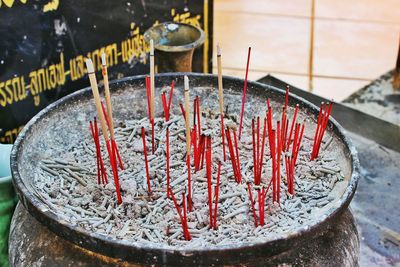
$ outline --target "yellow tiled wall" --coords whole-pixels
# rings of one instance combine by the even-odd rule
[[[394,68],[400,39],[400,0],[353,0],[349,1],[339,0],[315,0],[315,15],[313,81],[314,92],[328,98],[334,98],[338,102],[387,71]],[[247,58],[247,47],[251,45],[252,49],[249,75],[250,79],[257,79],[270,73],[287,82],[304,89],[308,89],[308,77],[310,34],[311,0],[215,0],[214,19],[214,45],[220,42],[223,52],[223,67],[224,75],[231,75],[243,77]],[[214,74],[217,66],[214,64]]]

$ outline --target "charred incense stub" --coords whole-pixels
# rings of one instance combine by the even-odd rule
[[[234,119],[240,111],[241,96],[224,92],[225,103],[233,108],[225,116],[225,127],[221,127],[218,92],[208,88],[190,87],[190,94],[195,103],[193,107],[185,104],[183,117],[178,104],[185,99],[186,92],[179,87],[175,96],[179,102],[171,102],[173,85],[163,88],[164,95],[156,96],[155,110],[163,110],[152,121],[151,117],[121,119],[116,111],[114,132],[120,155],[124,162],[124,169],[118,170],[122,204],[118,205],[113,179],[109,179],[108,183],[98,183],[97,152],[106,159],[107,151],[105,138],[98,138],[96,144],[88,126],[67,143],[54,148],[58,153],[46,153],[34,171],[35,175],[33,186],[35,193],[52,211],[70,223],[95,233],[130,242],[177,249],[193,248],[263,242],[289,234],[318,220],[343,190],[349,172],[348,165],[341,160],[344,154],[338,138],[326,127],[324,135],[318,133],[320,143],[319,154],[311,161],[317,121],[311,119],[297,106],[281,108],[281,104],[271,101],[268,111],[264,101],[250,96],[247,100],[249,107],[243,118],[242,136],[239,141],[237,123]],[[104,160],[105,175],[112,177],[111,161]],[[157,144],[154,154],[150,153],[152,140],[150,132],[154,124],[154,138]],[[224,156],[221,135],[226,132],[226,162]],[[117,103],[124,102],[124,94],[113,96]],[[147,113],[147,103],[144,99],[143,116]],[[189,151],[190,157],[189,165],[186,157]],[[285,123],[281,112],[285,112]]]

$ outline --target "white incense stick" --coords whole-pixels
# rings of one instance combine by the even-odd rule
[[[100,96],[99,94],[97,82],[92,61],[91,59],[85,59],[85,61],[91,86],[92,91],[98,116],[101,126],[104,138],[107,143],[109,139],[108,137],[106,124],[105,119],[103,115],[101,104]]]
[[[154,42],[151,38],[150,43],[150,86],[151,96],[150,100],[151,100],[150,104],[151,118],[154,119],[154,108],[155,90],[155,79],[154,60]]]
[[[217,46],[217,56],[218,74],[218,84],[219,96],[220,114],[223,115],[224,115],[224,103],[223,88],[222,73],[221,54],[221,50],[219,44]]]
[[[105,95],[107,111],[107,114],[110,126],[110,131],[111,139],[115,141],[114,132],[114,128],[112,110],[111,98],[110,93],[109,86],[109,82],[107,69],[106,54],[103,52],[101,56],[102,66],[102,72],[104,83]]]

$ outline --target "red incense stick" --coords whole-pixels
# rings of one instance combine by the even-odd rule
[[[254,117],[252,120],[252,139],[253,157],[253,167],[254,183],[257,184],[257,161],[256,152],[255,131],[255,126]]]
[[[297,115],[299,107],[299,106],[297,103],[296,106],[294,114],[292,119],[292,123],[291,126],[288,140],[287,141],[286,150],[287,152],[290,148],[291,141],[294,127],[296,120]]]
[[[263,131],[262,142],[261,153],[259,161],[259,169],[258,176],[259,174],[258,181],[258,186],[261,182],[261,178],[263,165],[264,153],[265,144],[266,132],[266,128],[267,120],[268,119],[264,118],[264,126]]]
[[[100,143],[98,126],[97,125],[97,121],[95,117],[94,119],[94,125],[95,141],[97,144],[97,148],[99,157],[100,167],[102,179],[103,184],[107,184],[108,182],[107,174],[105,170],[105,169],[101,152]]]
[[[319,138],[317,148],[315,157],[317,157],[319,153],[321,143],[323,139],[324,134],[326,130],[327,125],[329,120],[330,115],[332,110],[333,102],[331,102],[328,108],[328,104],[326,107],[325,116],[322,127],[322,131]]]
[[[224,114],[221,113],[220,115],[221,123],[221,135],[222,143],[223,155],[223,159],[225,163],[226,160],[226,156],[225,139],[225,133],[224,128],[225,130],[224,121]]]
[[[146,139],[145,134],[145,130],[143,126],[141,132],[143,144],[143,148],[145,160],[145,164],[146,174],[147,182],[148,192],[150,195],[151,191],[150,179],[149,170],[147,154]]]
[[[175,86],[175,81],[173,80],[171,84],[170,95],[169,94],[168,109],[168,114],[169,114],[172,102],[174,86]]]
[[[169,127],[167,127],[166,132],[166,164],[167,188],[167,198],[170,198],[169,190],[168,190],[170,187],[170,155],[169,138]]]
[[[257,177],[257,181],[258,183],[259,176],[259,172],[258,174],[259,169],[259,165],[260,149],[260,119],[261,118],[257,117],[257,127],[256,134],[257,132],[256,141],[256,163]]]
[[[150,120],[152,116],[151,115],[151,96],[150,81],[150,77],[148,76],[146,76],[145,79],[146,92],[148,108],[148,117]]]
[[[280,121],[278,121],[277,124],[277,161],[276,165],[277,167],[277,201],[280,205],[280,191],[281,177],[280,173],[281,161],[281,153],[282,149],[281,130]]]
[[[90,128],[93,140],[94,140],[96,151],[96,158],[97,168],[98,184],[100,184],[101,183],[100,178],[101,180],[101,175],[100,162],[99,158],[100,158],[95,135],[92,122],[90,120]]]
[[[154,122],[154,118],[152,118],[151,121],[151,128],[152,140],[151,138],[152,142],[152,154],[156,153],[155,152],[155,135]]]
[[[184,216],[183,216],[180,208],[178,204],[174,194],[170,187],[169,189],[171,198],[172,198],[174,204],[180,218],[183,232],[185,240],[189,241],[190,239],[191,241],[191,236],[189,230],[188,232],[187,224],[184,219]],[[185,200],[185,197],[183,197],[183,204]]]
[[[289,86],[288,84],[286,88],[285,99],[285,105],[284,106],[285,110],[287,110],[289,95]]]
[[[122,199],[120,189],[119,178],[118,173],[118,169],[117,167],[115,157],[116,159],[115,150],[111,145],[111,141],[107,142],[106,141],[106,145],[108,153],[110,160],[110,164],[111,166],[114,179],[115,186],[116,188],[117,200],[118,204],[121,204],[122,203]]]
[[[241,169],[240,156],[239,152],[238,143],[236,132],[237,131],[233,131],[235,146],[236,151],[237,169],[238,179],[238,183],[241,183],[242,178],[241,177]]]
[[[256,214],[253,198],[251,188],[250,182],[247,183],[247,184],[249,196],[250,204],[251,204],[252,212],[254,220],[255,227],[258,227],[257,217]]]
[[[217,182],[217,186],[216,184],[214,191],[215,191],[215,199],[214,216],[214,230],[218,229],[217,228],[217,219],[218,209],[219,193],[220,181],[221,165],[221,161],[219,161],[218,164]]]
[[[112,147],[115,151],[117,153],[115,153],[117,157],[120,169],[123,170],[124,170],[123,164],[118,148],[116,141],[112,138],[111,139],[111,143]],[[108,129],[111,133],[111,128],[109,118],[108,116],[105,108],[103,102],[101,102],[102,111],[105,118]],[[115,158],[112,159],[115,160]]]
[[[163,94],[162,92],[161,99],[163,107],[164,115],[166,121],[170,120],[169,119],[168,108],[168,106],[166,98],[166,93],[164,92]]]
[[[209,213],[210,227],[213,227],[213,222],[212,203],[212,170],[211,153],[211,149],[210,140],[211,140],[209,136],[207,136],[206,139],[207,146],[206,155],[206,171],[207,181],[208,199]]]
[[[273,202],[275,202],[277,198],[277,185],[276,176],[277,178],[276,172],[276,150],[275,141],[276,133],[274,129],[272,129],[271,132],[270,146],[270,150],[272,161],[272,184],[273,198]]]
[[[228,145],[230,156],[231,162],[232,164],[232,168],[234,172],[235,180],[238,184],[239,182],[239,178],[237,166],[236,167],[237,162],[235,157],[235,153],[232,142],[232,138],[231,137],[229,128],[227,128],[226,131],[226,135],[228,143]]]
[[[186,197],[184,192],[182,192],[182,199],[183,211],[184,229],[185,227],[184,232],[185,238],[186,240],[190,240],[191,239],[190,236],[188,229],[187,220],[187,212]]]
[[[258,196],[259,212],[259,219],[260,221],[259,223],[262,227],[264,224],[264,206],[263,202],[264,202],[263,198],[264,194],[264,189],[263,187],[262,192],[258,187],[257,192]]]
[[[320,131],[322,116],[323,111],[324,107],[324,102],[321,102],[320,107],[320,108],[317,121],[317,125],[314,136],[313,147],[311,158],[311,160],[315,159],[315,149],[319,132]]]
[[[244,85],[242,100],[241,113],[240,117],[239,134],[239,141],[241,137],[243,119],[245,102],[246,100],[247,86],[248,74],[250,57],[251,51],[251,47],[249,47],[248,52],[247,62],[246,67],[246,71]]]
[[[193,207],[192,197],[191,178],[190,158],[190,153],[189,155],[188,153],[186,162],[188,174],[188,193],[187,197],[188,203],[188,207],[189,211],[192,211]]]
[[[196,109],[197,117],[197,122],[198,132],[198,136],[202,135],[201,134],[201,118],[200,105],[200,101],[198,96],[197,95],[195,99],[197,102],[197,106],[196,104],[197,111]]]
[[[184,119],[185,122],[186,120],[185,110],[182,103],[179,103],[180,108]]]

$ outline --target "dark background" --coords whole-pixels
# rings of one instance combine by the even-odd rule
[[[120,42],[131,37],[131,22],[139,26],[141,34],[156,22],[173,21],[171,10],[174,7],[176,15],[190,12],[190,17],[200,16],[200,25],[204,30],[204,4],[208,5],[208,17],[209,43],[212,44],[212,30],[213,16],[212,1],[166,0],[162,1],[156,0],[123,1],[117,0],[110,1],[78,0],[63,0],[53,1],[59,3],[54,11],[43,12],[44,6],[52,1],[39,1],[27,0],[25,4],[16,0],[12,7],[8,7],[3,3],[0,9],[0,83],[17,76],[24,76],[25,84],[30,85],[29,72],[51,65],[59,63],[61,51],[64,55],[65,72],[69,70],[69,60],[79,55],[85,56],[89,52],[112,43],[116,43],[120,52]],[[23,100],[4,107],[0,105],[0,143],[11,143],[15,140],[16,134],[29,119],[50,103],[70,93],[90,85],[86,75],[77,81],[71,81],[67,75],[65,84],[53,90],[43,91],[40,95],[40,105],[35,106],[30,90],[26,89],[27,97]],[[148,73],[148,67],[135,59],[131,62],[125,64],[120,57],[117,65],[109,69],[110,80],[126,76]],[[193,64],[193,72],[203,72],[203,45],[195,52]],[[210,45],[208,53],[208,70],[212,70],[212,45]],[[56,35],[55,24],[67,26]],[[14,128],[14,134],[10,136],[10,132],[6,133]]]

